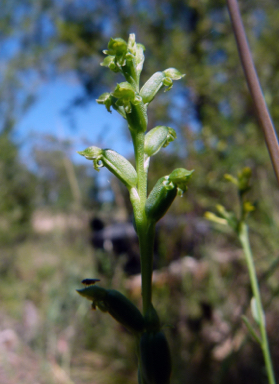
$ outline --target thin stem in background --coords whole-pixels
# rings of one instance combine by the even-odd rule
[[[278,141],[275,129],[267,107],[265,101],[261,88],[247,40],[238,5],[237,0],[227,0],[227,4],[238,49],[239,54],[246,79],[252,98],[254,102],[259,122],[263,130],[267,147],[269,152],[274,171],[279,185],[279,150]]]
[[[275,379],[273,371],[272,362],[270,354],[268,340],[266,331],[264,310],[262,305],[259,287],[256,272],[254,262],[249,240],[248,228],[246,224],[242,223],[240,228],[239,239],[241,243],[245,256],[249,274],[253,295],[256,301],[256,305],[259,313],[259,326],[261,337],[260,343],[265,363],[269,384],[275,384]]]

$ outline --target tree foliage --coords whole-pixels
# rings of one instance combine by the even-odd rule
[[[30,219],[34,206],[34,202],[33,198],[35,193],[35,178],[20,161],[17,147],[11,140],[8,134],[1,134],[0,137],[0,198],[0,243],[5,245],[10,244],[23,239],[30,232]]]

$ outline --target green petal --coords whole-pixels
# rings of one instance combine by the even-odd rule
[[[102,154],[102,149],[99,148],[94,146],[90,146],[92,147],[89,147],[83,151],[78,151],[77,153],[83,156],[87,159],[89,160],[93,160],[101,156]]]
[[[114,72],[119,72],[120,70],[120,69],[116,64],[115,60],[115,56],[107,56],[100,65],[106,67],[107,67]]]
[[[118,56],[126,53],[127,49],[127,43],[121,38],[111,38],[108,44],[108,50],[105,52],[110,55],[114,55]]]
[[[101,95],[100,95],[98,99],[96,99],[97,103],[100,104],[105,105],[106,107],[107,111],[111,113],[111,109],[110,108],[112,105],[112,101],[111,94],[107,92],[106,92]]]
[[[166,75],[164,76],[171,78],[173,80],[179,80],[185,76],[185,74],[181,74],[177,69],[173,68],[169,68],[165,70],[162,72]]]
[[[185,192],[187,189],[188,183],[193,174],[194,170],[192,170],[190,171],[183,168],[176,168],[169,176],[169,182],[173,183],[173,184],[183,192]]]
[[[135,95],[135,91],[132,85],[127,82],[123,82],[118,84],[117,85],[113,92],[112,93],[113,96],[117,98],[122,99],[130,100],[130,101],[134,100],[136,93]]]

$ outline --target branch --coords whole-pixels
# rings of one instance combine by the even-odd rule
[[[227,0],[227,3],[234,33],[236,40],[239,54],[246,79],[250,93],[254,102],[255,107],[258,119],[264,133],[266,143],[277,180],[279,185],[279,149],[277,135],[270,116],[261,88],[247,40],[238,5],[236,0]]]

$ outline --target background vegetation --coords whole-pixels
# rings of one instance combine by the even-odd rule
[[[74,73],[83,87],[84,93],[72,101],[67,110],[70,117],[72,111],[90,103],[115,83],[110,73],[99,66],[110,35],[127,38],[129,32],[135,32],[138,40],[146,46],[145,80],[156,71],[174,66],[187,75],[184,80],[175,85],[172,92],[156,99],[150,108],[149,128],[164,123],[176,129],[180,138],[166,151],[154,158],[150,168],[150,184],[177,166],[196,169],[189,190],[183,199],[178,199],[160,225],[157,236],[154,281],[154,301],[166,325],[166,332],[174,355],[172,383],[265,383],[259,347],[249,338],[240,317],[244,313],[249,317],[250,288],[241,249],[233,234],[212,227],[203,217],[204,211],[213,210],[217,202],[233,208],[237,203],[236,192],[223,179],[224,172],[235,174],[246,165],[252,168],[253,186],[250,199],[257,202],[257,210],[250,218],[251,236],[267,316],[266,321],[277,380],[279,373],[276,363],[279,359],[278,244],[279,203],[278,190],[262,135],[255,120],[251,101],[245,84],[227,11],[223,1],[202,1],[180,0],[162,1],[128,0],[108,1],[3,0],[0,6],[1,77],[0,82],[0,235],[0,383],[70,383],[81,384],[136,383],[134,347],[128,334],[111,319],[98,312],[91,312],[87,303],[80,299],[75,291],[84,277],[100,277],[104,286],[117,288],[128,295],[140,306],[137,243],[129,237],[129,249],[118,246],[109,238],[103,243],[99,236],[101,227],[131,221],[131,210],[124,192],[115,180],[111,180],[113,198],[104,199],[105,191],[91,168],[71,162],[71,149],[74,143],[60,141],[50,136],[36,139],[28,163],[22,161],[20,147],[16,137],[17,124],[35,100],[36,90],[42,83],[67,73]],[[276,0],[239,2],[260,79],[275,126],[279,126],[279,47],[277,42],[279,10]],[[92,130],[92,145],[95,138]]]

